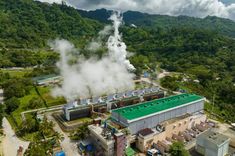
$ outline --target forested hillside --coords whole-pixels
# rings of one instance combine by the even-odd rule
[[[2,0],[0,3],[0,47],[11,48],[44,48],[47,44],[47,40],[52,38],[58,37],[71,40],[76,43],[80,43],[91,37],[99,31],[103,26],[98,22],[93,20],[82,18],[76,9],[63,5],[57,5],[55,4],[51,5],[44,3],[36,2],[32,2],[32,0]]]
[[[130,59],[137,69],[135,74],[140,75],[147,65],[155,70],[157,62],[161,68],[171,71],[178,72],[189,75],[200,82],[197,83],[191,82],[180,84],[181,79],[176,79],[168,78],[164,83],[166,87],[175,90],[183,87],[189,92],[197,93],[206,97],[210,100],[215,96],[216,109],[218,114],[225,116],[226,120],[235,121],[235,114],[234,110],[235,106],[235,40],[230,36],[234,36],[235,30],[234,22],[228,20],[215,17],[209,17],[202,19],[181,16],[177,17],[144,14],[136,12],[126,12],[124,15],[125,24],[120,30],[129,50],[135,54]],[[47,43],[49,39],[62,38],[67,39],[83,50],[85,46],[104,26],[111,12],[104,10],[100,10],[89,13],[80,11],[65,5],[51,5],[30,0],[9,0],[0,2],[0,67],[26,67],[30,66],[43,65],[43,69],[38,68],[28,75],[29,77],[46,73],[54,72],[56,59],[58,59],[58,55],[48,50]],[[128,25],[132,23],[136,24],[138,28]],[[50,70],[43,70],[48,67]],[[86,16],[93,19],[85,18]]]
[[[23,67],[39,65],[54,65],[57,58],[58,58],[57,54],[53,53],[48,50],[48,41],[58,38],[68,39],[76,45],[82,48],[89,41],[104,27],[100,22],[90,19],[82,18],[76,9],[63,5],[59,5],[55,4],[51,5],[46,3],[42,3],[30,0],[8,0],[6,1],[0,1],[0,67]]]
[[[177,90],[181,88],[185,89],[190,92],[197,93],[205,96],[211,100],[214,96],[217,109],[216,114],[227,117],[226,119],[234,122],[235,120],[234,116],[235,100],[234,96],[235,92],[235,40],[228,37],[222,36],[212,31],[209,31],[197,29],[182,28],[167,30],[160,29],[157,31],[138,28],[125,28],[122,30],[124,39],[127,44],[130,51],[134,51],[139,55],[147,56],[150,61],[154,58],[159,62],[161,67],[169,71],[178,72],[191,76],[187,82],[180,83],[183,81],[182,77],[178,78],[167,78],[164,86],[172,90]],[[144,66],[142,63],[143,57],[136,57],[134,62],[137,67]],[[193,82],[194,78],[199,82]]]
[[[152,15],[145,13],[138,12],[132,11],[128,11],[123,13],[123,19],[127,25],[135,24],[136,26],[151,29],[156,29],[160,28],[162,29],[183,28],[194,28],[199,29],[212,30],[221,34],[226,35],[231,37],[235,37],[235,22],[231,20],[217,17],[213,16],[213,17],[209,16],[202,19],[201,18],[197,18],[185,16],[178,16],[178,17],[163,15]],[[102,22],[108,22],[107,18],[109,17],[112,12],[108,10],[104,9],[98,9],[100,10],[91,11],[87,11],[79,10],[80,14],[84,17],[88,17],[89,18],[98,20]]]

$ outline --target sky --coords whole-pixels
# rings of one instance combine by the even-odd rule
[[[124,11],[130,10],[143,12],[151,14],[158,14],[176,16],[181,15],[185,15],[195,17],[199,17],[203,18],[209,15],[212,16],[216,16],[231,19],[235,21],[235,0],[64,0],[68,4],[73,6],[79,9],[89,10],[93,10],[103,8]],[[61,3],[62,0],[38,0],[42,2],[54,3],[53,2],[57,3]]]

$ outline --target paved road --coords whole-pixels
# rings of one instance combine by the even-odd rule
[[[164,78],[165,76],[169,76],[171,73],[164,70],[160,73],[157,73],[157,78],[158,80]]]
[[[58,124],[52,116],[52,113],[46,113],[46,116],[48,120],[53,122],[54,123],[54,127],[53,127],[55,131],[63,135],[64,139],[61,143],[61,146],[64,151],[66,155],[67,156],[80,156],[80,153],[79,155],[76,143],[72,142],[71,141],[69,137],[68,137],[66,133],[63,132],[61,128],[60,128]]]
[[[4,116],[3,121],[3,129],[5,136],[3,140],[3,152],[4,156],[16,156],[18,148],[20,147],[18,146],[22,146],[24,150],[28,148],[29,142],[23,141],[16,137],[15,133],[7,119]]]

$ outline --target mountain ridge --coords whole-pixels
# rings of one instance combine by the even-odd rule
[[[163,29],[167,29],[183,27],[192,28],[211,30],[230,37],[235,37],[235,22],[229,19],[222,18],[214,16],[208,16],[204,18],[191,17],[182,15],[178,16],[161,15],[155,14],[142,13],[137,11],[127,11],[123,13],[123,19],[126,25],[129,25],[134,24],[141,27],[153,29],[159,28]],[[98,9],[93,11],[78,10],[81,15],[82,16],[88,18],[97,20],[101,22],[108,23],[109,23],[108,18],[111,15],[112,11],[110,10],[102,9]]]

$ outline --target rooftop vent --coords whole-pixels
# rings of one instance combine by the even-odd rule
[[[115,98],[115,94],[110,94],[107,96],[107,100],[108,102],[114,100]]]
[[[80,99],[80,104],[82,105],[86,105],[87,104],[87,100],[89,99]]]
[[[99,103],[99,101],[100,97],[93,97],[92,99],[92,103]]]

